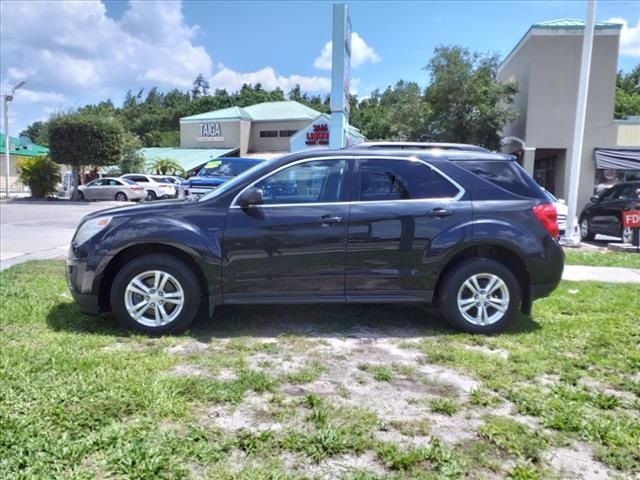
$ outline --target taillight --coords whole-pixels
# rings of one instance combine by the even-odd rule
[[[559,238],[559,229],[557,221],[557,211],[555,205],[548,203],[536,205],[532,210],[538,220],[553,238]]]
[[[138,186],[130,186],[131,190],[137,191],[142,190],[142,187]]]

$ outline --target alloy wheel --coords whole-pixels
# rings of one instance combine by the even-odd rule
[[[182,286],[176,278],[167,272],[159,270],[149,270],[137,275],[128,283],[124,294],[125,306],[132,319],[144,326],[155,327],[166,325],[172,322],[179,316],[183,309],[185,301],[185,294]]]
[[[589,233],[589,225],[588,220],[585,218],[581,221],[580,226],[580,230],[581,236],[583,239],[588,237]]]
[[[509,290],[506,284],[499,276],[489,273],[480,273],[471,276],[463,283],[458,292],[457,299],[457,305],[460,313],[465,320],[475,325],[490,325],[499,321],[503,318],[509,307],[510,301]]]

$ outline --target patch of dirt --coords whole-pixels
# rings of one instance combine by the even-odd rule
[[[594,459],[590,447],[584,443],[580,442],[575,442],[571,448],[567,447],[561,447],[549,450],[546,454],[546,459],[551,466],[564,476],[561,478],[586,480],[605,480],[611,478],[610,472],[604,464]]]
[[[181,377],[188,376],[192,376],[210,378],[215,378],[212,374],[206,370],[198,366],[194,365],[177,365],[168,371],[169,375]]]
[[[306,478],[310,477],[315,479],[324,480],[330,480],[343,477],[348,474],[357,471],[366,471],[375,475],[381,476],[387,473],[386,469],[380,462],[374,452],[367,451],[359,455],[349,454],[340,455],[328,458],[318,463],[314,463],[306,461],[298,462],[297,467],[294,467],[294,471],[298,469],[302,475]]]
[[[269,407],[269,401],[267,395],[259,395],[254,394],[246,396],[242,404],[234,406],[224,405],[216,405],[209,408],[204,412],[204,416],[218,427],[229,432],[236,432],[240,430],[247,430],[253,432],[259,432],[269,430],[279,430],[283,428],[283,425],[275,421]]]
[[[590,378],[584,378],[584,377],[579,380],[578,385],[597,392],[608,395],[616,397],[619,399],[629,403],[633,403],[636,398],[633,393],[619,390],[614,387]]]
[[[165,348],[165,352],[170,354],[177,355],[188,355],[198,353],[202,353],[210,348],[210,345],[211,344],[192,339],[184,343]]]

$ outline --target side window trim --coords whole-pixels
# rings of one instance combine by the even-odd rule
[[[237,199],[247,190],[263,180],[284,169],[297,164],[313,161],[326,160],[346,160],[347,164],[346,179],[348,183],[347,196],[347,200],[335,202],[324,202],[297,204],[278,204],[262,205],[261,208],[272,207],[290,207],[293,205],[303,205],[310,206],[315,205],[360,203],[403,202],[448,201],[458,201],[465,195],[466,191],[462,186],[448,175],[433,165],[415,156],[408,157],[404,156],[400,157],[392,156],[356,157],[345,155],[335,155],[337,156],[315,157],[311,157],[303,159],[283,165],[274,170],[263,175],[246,186],[236,194],[230,204],[229,208],[239,209],[243,207],[237,205]],[[361,201],[355,199],[359,192],[359,185],[355,184],[359,182],[360,160],[368,158],[376,158],[388,160],[416,160],[427,166],[434,172],[439,174],[459,191],[455,197],[412,199]]]
[[[236,204],[238,198],[248,189],[265,180],[283,170],[296,165],[313,161],[334,160],[343,160],[346,162],[345,181],[351,182],[351,165],[353,162],[353,157],[346,155],[340,155],[338,156],[316,157],[303,159],[283,165],[265,174],[252,182],[241,190],[233,199],[229,207],[238,209],[243,208]],[[351,203],[347,200],[341,200],[334,202],[319,202],[297,203],[269,204],[261,205],[260,208],[273,207],[290,207],[295,205],[300,206],[328,205],[329,204],[333,205],[346,204]],[[343,187],[342,196],[345,191]]]
[[[459,201],[466,193],[465,189],[458,183],[449,176],[433,165],[417,157],[370,156],[372,157],[357,157],[355,162],[357,165],[353,171],[352,180],[353,185],[352,190],[352,199],[351,203],[364,203],[368,204],[375,203],[406,202],[444,201]],[[425,198],[403,199],[381,200],[360,200],[361,162],[370,159],[374,159],[398,161],[417,161],[423,164],[435,174],[438,174],[458,190],[457,196],[449,197],[437,197]]]

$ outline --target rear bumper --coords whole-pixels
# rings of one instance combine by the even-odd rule
[[[559,281],[550,283],[533,285],[530,288],[530,296],[531,300],[542,298],[549,296],[559,285]]]

